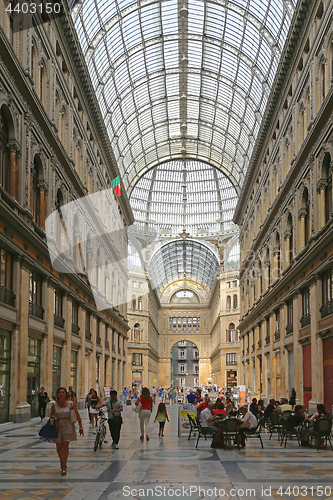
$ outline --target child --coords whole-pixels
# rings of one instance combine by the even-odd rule
[[[158,421],[159,423],[159,431],[158,435],[160,436],[164,436],[164,428],[166,420],[169,422],[169,419],[165,403],[161,402],[160,401],[157,411],[154,422]]]

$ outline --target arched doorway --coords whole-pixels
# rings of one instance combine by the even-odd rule
[[[171,348],[171,386],[176,387],[199,387],[199,351],[197,346],[193,343],[189,341],[179,341]]]

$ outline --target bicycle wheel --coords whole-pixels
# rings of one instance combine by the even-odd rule
[[[99,445],[100,447],[101,448],[105,438],[106,433],[106,429],[105,426],[102,426],[101,430],[100,441]]]
[[[100,439],[100,432],[97,432],[96,435],[94,443],[94,450],[96,453],[96,449],[97,450]]]

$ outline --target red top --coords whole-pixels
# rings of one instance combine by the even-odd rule
[[[229,413],[224,409],[214,409],[212,413],[213,413],[213,416],[218,415],[226,415]]]
[[[142,408],[142,410],[151,410],[152,408],[153,400],[151,396],[148,397],[150,398],[144,399],[140,396],[138,399],[139,402],[141,402]]]
[[[197,415],[199,415],[202,410],[206,408],[207,408],[207,404],[204,402],[202,402],[197,408]]]

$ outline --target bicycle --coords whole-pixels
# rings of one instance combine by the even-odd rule
[[[101,447],[103,443],[108,443],[105,439],[106,433],[106,423],[108,420],[108,412],[106,407],[102,407],[99,412],[98,415],[98,419],[97,423],[98,423],[95,439],[94,444],[94,451],[97,451],[98,446]]]

